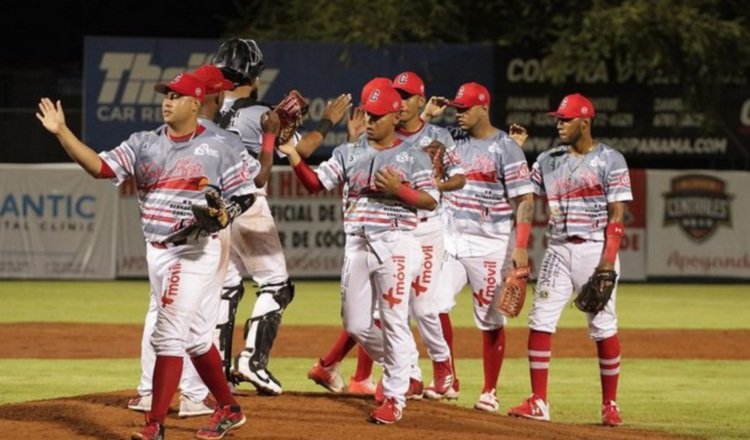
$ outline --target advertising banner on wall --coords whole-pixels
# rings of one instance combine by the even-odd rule
[[[722,277],[750,279],[750,222],[747,221],[750,211],[750,172],[675,171],[648,170],[648,226],[649,235],[648,258],[648,275],[658,277]]]
[[[75,279],[106,279],[115,277],[115,250],[113,244],[115,236],[117,215],[117,195],[115,187],[108,182],[94,180],[76,164],[33,165],[0,164],[0,278]]]
[[[377,49],[364,46],[328,43],[260,41],[266,69],[260,75],[258,99],[275,105],[290,89],[297,89],[310,101],[309,114],[305,122],[305,131],[314,128],[322,117],[328,100],[342,93],[352,93],[354,105],[358,105],[361,87],[375,76],[394,77],[404,71],[414,71],[426,81],[426,94],[452,96],[463,82],[476,81],[486,84],[492,93],[493,85],[492,48],[481,45],[443,45],[413,44],[395,45]],[[161,112],[162,95],[153,90],[156,83],[171,80],[177,73],[193,69],[207,62],[220,44],[219,40],[144,38],[86,37],[84,46],[84,140],[98,151],[110,149],[136,131],[153,129],[163,123]],[[321,148],[313,156],[318,159],[330,158],[332,148],[346,141],[347,133],[345,124],[339,124],[328,133]],[[441,123],[455,123],[455,117],[447,116]]]
[[[621,266],[620,279],[628,281],[641,281],[646,279],[646,174],[645,170],[630,170],[630,176],[634,201],[628,205],[625,220],[625,234],[622,239],[619,255]],[[546,198],[535,197],[535,214],[532,231],[532,235],[529,245],[529,254],[532,273],[532,278],[536,278],[547,244],[545,232],[549,217],[549,213]]]

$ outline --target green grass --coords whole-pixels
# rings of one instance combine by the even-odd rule
[[[146,281],[83,282],[79,281],[0,281],[0,322],[72,322],[141,324],[147,307],[149,287]],[[645,284],[624,284],[619,287],[617,305],[620,328],[750,329],[750,285],[713,285]],[[295,300],[285,314],[284,322],[289,325],[340,325],[340,302],[339,283],[334,281],[316,282],[298,282]],[[459,304],[452,313],[453,323],[459,327],[474,327],[470,304],[471,296],[466,288],[459,296]],[[559,327],[585,327],[585,317],[572,306],[564,311]],[[249,291],[240,307],[240,315],[249,313],[255,297],[249,282],[245,284]],[[525,315],[533,299],[528,295],[524,315],[510,321],[509,327],[525,327],[527,323]]]
[[[747,391],[750,387],[750,362],[712,361],[689,361],[626,359],[623,363],[623,373],[618,400],[628,427],[669,432],[712,439],[750,439],[750,427],[745,410],[750,407]],[[139,363],[136,359],[59,360],[14,359],[0,361],[0,404],[127,389],[135,389],[139,375]],[[549,395],[553,421],[582,424],[598,423],[600,391],[597,366],[594,359],[559,358],[552,361]],[[529,393],[527,361],[521,359],[506,359],[499,382],[498,395],[501,401],[501,413],[521,402]],[[274,358],[270,365],[287,390],[323,392],[321,388],[307,379],[305,374],[315,359],[299,358]],[[478,397],[482,382],[481,359],[460,359],[457,366],[461,379],[461,397],[455,404],[470,408]],[[355,360],[349,357],[340,368],[345,378],[352,374]],[[421,364],[426,378],[432,373],[429,363],[425,360]]]

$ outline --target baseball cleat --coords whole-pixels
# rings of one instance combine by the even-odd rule
[[[145,395],[140,395],[136,397],[129,399],[127,405],[130,410],[145,412],[151,410],[152,396],[150,393]]]
[[[184,395],[180,395],[180,405],[178,415],[178,417],[188,417],[212,414],[216,407],[216,403],[209,397],[199,401],[194,401]]]
[[[371,412],[369,420],[373,423],[380,424],[392,424],[401,420],[403,412],[403,406],[398,403],[394,398],[388,398],[377,408]]]
[[[541,421],[550,421],[550,405],[543,399],[534,394],[533,394],[520,405],[509,409],[508,415]]]
[[[136,432],[131,435],[131,440],[164,440],[165,436],[165,431],[164,426],[156,422],[147,422],[147,423],[140,431]]]
[[[499,402],[496,396],[496,390],[492,388],[492,390],[482,393],[477,401],[474,406],[475,409],[488,412],[497,412],[499,408]]]
[[[376,390],[376,385],[370,377],[361,381],[356,381],[352,376],[349,381],[348,390],[349,393],[359,394],[374,395]],[[309,372],[308,375],[309,378]]]
[[[424,387],[422,381],[414,378],[410,378],[409,382],[409,386],[407,392],[405,396],[407,399],[416,400],[421,400],[423,397]]]
[[[279,395],[283,392],[280,382],[266,369],[254,369],[250,367],[250,360],[249,356],[244,356],[244,350],[237,359],[236,368],[232,373],[236,380],[242,382],[249,382],[255,387],[259,394],[273,396]]]
[[[230,406],[228,405],[222,408],[217,407],[210,420],[210,425],[202,428],[196,433],[196,438],[203,440],[217,440],[223,438],[228,431],[238,428],[245,424],[246,418],[243,414],[239,406]]]
[[[623,423],[617,403],[614,401],[609,401],[602,406],[601,414],[602,418],[602,424],[605,426],[609,426],[613,427],[622,425]]]
[[[323,366],[323,362],[320,358],[313,367],[308,372],[306,376],[317,384],[332,392],[337,393],[343,392],[345,387],[343,378],[337,369],[338,363],[335,363],[327,367]]]
[[[439,400],[443,399],[452,400],[457,400],[460,395],[460,389],[459,382],[458,378],[454,378],[452,385],[444,394],[440,394],[436,391],[434,383],[432,383],[425,389],[424,396],[429,399],[434,400]]]

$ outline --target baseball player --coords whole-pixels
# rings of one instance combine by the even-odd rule
[[[361,345],[375,361],[384,364],[383,403],[370,413],[370,420],[376,423],[394,423],[401,419],[409,382],[410,365],[409,352],[413,338],[408,322],[411,280],[418,275],[422,260],[421,249],[411,233],[418,223],[416,209],[436,209],[438,193],[434,184],[430,159],[425,153],[409,144],[398,143],[395,132],[402,99],[390,85],[372,89],[362,106],[367,113],[367,136],[355,144],[345,143],[335,149],[331,159],[322,163],[316,173],[308,167],[294,148],[281,147],[289,158],[296,174],[305,187],[312,192],[333,188],[340,183],[346,183],[344,225],[347,238],[342,276],[342,314],[345,330]],[[373,305],[378,302],[382,330],[373,324]]]
[[[504,317],[496,308],[504,271],[512,265],[528,266],[527,248],[533,209],[533,197],[527,164],[523,153],[516,142],[503,131],[492,126],[489,118],[490,94],[484,86],[475,82],[462,84],[450,105],[455,107],[460,128],[467,133],[464,137],[457,140],[456,150],[464,166],[466,183],[462,189],[443,194],[444,220],[446,225],[445,258],[438,287],[438,300],[444,332],[447,339],[453,339],[448,314],[455,304],[455,297],[468,282],[473,289],[474,322],[482,332],[484,383],[480,396],[474,407],[479,410],[494,412],[498,410],[496,386],[503,360],[505,344]],[[512,236],[514,209],[515,204],[516,234]]]
[[[210,425],[199,430],[196,436],[200,439],[219,439],[228,431],[244,424],[246,419],[240,407],[230,392],[222,372],[220,355],[211,340],[217,314],[224,260],[220,240],[214,235],[187,233],[195,220],[191,211],[191,204],[205,204],[204,192],[209,184],[218,187],[234,211],[246,210],[253,201],[248,180],[251,176],[248,162],[243,159],[241,145],[233,143],[198,124],[198,114],[205,97],[205,84],[192,74],[180,73],[170,83],[158,83],[154,88],[165,96],[161,106],[165,124],[154,131],[135,133],[114,149],[98,154],[79,140],[67,127],[61,103],[42,98],[37,116],[46,129],[56,136],[67,153],[93,177],[110,179],[118,185],[131,175],[137,184],[144,233],[147,243],[147,259],[152,292],[159,296],[158,309],[151,340],[156,353],[151,411],[147,413],[146,426],[132,435],[132,439],[141,440],[163,439],[165,420],[170,401],[178,386],[185,352],[189,355],[196,370],[219,404],[211,417]]]
[[[536,195],[547,195],[550,215],[547,231],[548,245],[539,272],[533,305],[529,315],[529,327],[528,352],[532,394],[520,405],[509,410],[510,415],[545,421],[550,421],[550,408],[547,398],[548,374],[551,356],[551,339],[563,309],[574,291],[578,291],[596,269],[619,271],[618,252],[623,231],[623,218],[627,202],[632,200],[628,168],[622,154],[606,145],[593,141],[591,130],[595,110],[590,100],[579,94],[565,96],[556,111],[549,114],[557,118],[557,129],[562,145],[540,154],[532,169],[531,178]],[[590,337],[596,342],[599,361],[602,395],[601,422],[609,427],[622,424],[616,397],[620,366],[620,348],[617,332],[617,319],[615,311],[616,290],[605,308],[599,313],[586,315]]]
[[[281,384],[268,369],[269,354],[278,332],[283,312],[294,298],[294,286],[289,279],[286,264],[276,226],[267,201],[265,188],[273,158],[275,136],[263,132],[261,119],[269,110],[269,106],[256,101],[259,74],[264,69],[263,54],[255,41],[248,39],[231,39],[222,43],[213,57],[212,63],[221,69],[225,77],[234,82],[237,87],[226,95],[221,112],[222,116],[220,126],[239,135],[248,152],[261,163],[261,173],[256,177],[254,193],[257,199],[252,207],[234,221],[231,228],[232,253],[223,295],[230,304],[226,309],[235,311],[244,291],[238,268],[242,264],[258,286],[257,299],[250,317],[245,324],[245,347],[236,359],[233,375],[235,379],[252,383],[261,394],[278,396],[282,391]],[[228,324],[222,330],[223,346],[231,348],[234,320],[223,316],[220,320]],[[225,359],[231,359],[231,353],[225,352]]]
[[[138,396],[128,401],[128,409],[139,411],[147,411],[151,410],[153,370],[156,358],[156,354],[150,340],[156,320],[158,310],[159,292],[152,292],[148,311],[146,316],[141,347],[141,365],[142,371],[140,381],[137,388]],[[208,389],[201,380],[191,362],[184,363],[180,384],[181,395],[178,416],[185,417],[212,414],[216,406],[208,396]],[[199,124],[204,127],[221,130],[212,120],[221,106],[223,99],[224,91],[230,90],[234,87],[232,83],[224,78],[219,69],[211,65],[203,65],[191,73],[205,83],[206,95],[199,116]],[[252,174],[257,174],[259,166],[256,160],[250,157],[246,157],[250,166]],[[224,132],[223,136],[237,136],[232,133]],[[224,317],[226,313],[218,315]],[[222,305],[227,302],[223,300]]]

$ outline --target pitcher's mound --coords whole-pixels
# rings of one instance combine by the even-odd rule
[[[236,431],[227,434],[226,439],[300,439],[409,440],[424,439],[429,440],[450,439],[454,440],[547,439],[673,439],[678,437],[656,432],[650,432],[625,428],[606,428],[592,424],[577,425],[528,421],[496,414],[490,414],[432,401],[409,401],[402,420],[395,425],[381,426],[367,422],[368,413],[376,406],[372,399],[354,395],[336,395],[328,393],[290,393],[275,397],[263,397],[252,394],[237,397],[248,417],[248,422]],[[143,424],[143,415],[126,409],[126,403],[132,392],[122,391],[0,406],[0,428],[14,438],[53,440],[82,439],[126,439]],[[208,416],[180,419],[174,410],[179,403],[175,398],[166,422],[166,437],[171,440],[194,438],[195,431],[208,421]]]

